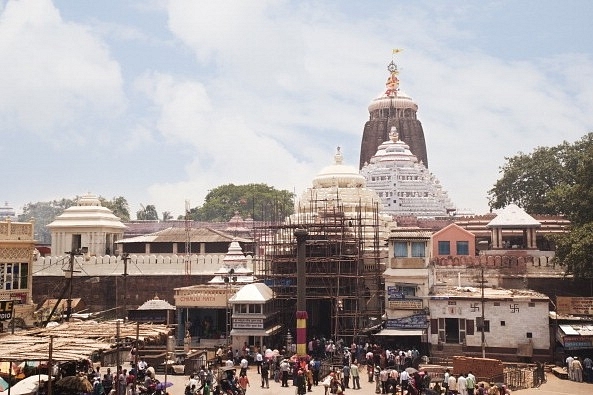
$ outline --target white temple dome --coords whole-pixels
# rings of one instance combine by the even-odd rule
[[[345,188],[358,187],[356,188],[364,187],[366,184],[364,177],[360,175],[358,171],[354,166],[344,165],[343,162],[343,157],[338,146],[334,159],[334,164],[326,167],[319,172],[317,176],[313,180],[313,188],[336,187]]]

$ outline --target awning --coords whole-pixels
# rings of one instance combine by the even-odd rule
[[[281,325],[277,325],[267,329],[232,329],[230,333],[231,336],[270,336],[278,332],[282,327]]]
[[[423,329],[384,329],[374,335],[377,336],[421,336],[425,333]]]

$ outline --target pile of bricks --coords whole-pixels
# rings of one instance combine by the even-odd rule
[[[476,358],[460,356],[455,356],[452,358],[453,362],[453,369],[452,373],[456,375],[463,373],[466,374],[471,371],[476,377],[478,381],[483,380],[489,380],[495,377],[503,377],[503,365],[502,361],[496,359],[482,358]]]

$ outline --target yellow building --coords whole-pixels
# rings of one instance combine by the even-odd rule
[[[34,306],[32,300],[32,266],[35,244],[33,223],[13,222],[9,219],[0,223],[0,301],[13,303],[1,303],[2,307],[8,310],[13,306],[14,326],[32,325]],[[5,332],[12,323],[9,320],[0,321]],[[8,312],[4,312],[3,317],[7,317]]]

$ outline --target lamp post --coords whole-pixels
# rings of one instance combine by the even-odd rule
[[[291,332],[290,334],[290,330],[289,329],[286,335],[286,347],[288,354],[288,356],[291,356],[292,352],[292,348],[293,338]]]
[[[234,276],[235,272],[233,268],[231,268],[226,276],[223,277],[224,281],[226,285],[226,302],[225,327],[226,325],[225,332],[225,343],[228,348],[230,341],[230,337],[232,317],[230,302],[230,290],[232,284],[236,283],[238,277]]]

